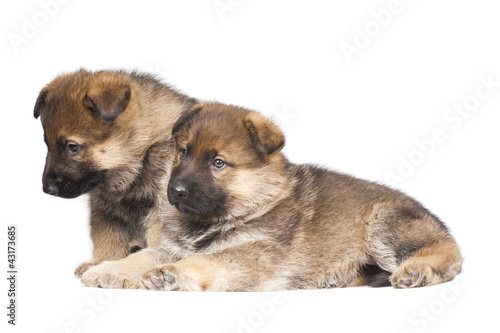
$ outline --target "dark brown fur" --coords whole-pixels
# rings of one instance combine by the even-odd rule
[[[161,240],[161,223],[158,212],[159,180],[165,176],[172,158],[173,149],[171,130],[174,123],[195,101],[163,84],[152,76],[136,72],[114,71],[90,72],[83,70],[59,76],[42,89],[35,106],[34,115],[41,118],[48,151],[43,178],[44,192],[66,198],[73,198],[86,193],[90,195],[91,221],[91,236],[94,246],[92,260],[79,266],[75,273],[85,285],[109,287],[136,287],[141,273],[162,255],[154,251]],[[148,249],[136,252],[139,247]]]
[[[259,291],[340,287],[368,284],[378,286],[391,284],[397,288],[417,287],[449,281],[460,272],[462,259],[457,245],[442,222],[415,200],[398,191],[370,182],[310,165],[296,165],[289,162],[280,151],[284,144],[284,136],[276,126],[256,112],[216,103],[206,103],[192,107],[192,111],[180,119],[174,127],[174,136],[177,150],[173,169],[167,189],[167,199],[162,204],[164,225],[162,246],[169,261],[145,273],[142,280],[147,289],[182,290]]]

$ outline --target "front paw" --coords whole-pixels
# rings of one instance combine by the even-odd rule
[[[142,280],[143,285],[146,289],[153,290],[163,290],[170,291],[179,290],[177,282],[177,277],[175,273],[174,274],[175,268],[173,265],[165,265],[163,266],[154,268],[150,270],[143,275]]]
[[[164,265],[148,270],[142,277],[142,283],[144,288],[151,290],[160,290],[173,291],[177,290],[184,291],[229,291],[226,276],[221,275],[219,271],[215,271],[210,263],[201,256],[191,256],[177,262]]]
[[[99,264],[99,262],[87,262],[80,264],[76,269],[74,273],[76,277],[81,279],[82,275],[89,269]]]
[[[117,289],[138,289],[142,288],[141,282],[141,276],[136,273],[131,269],[127,269],[117,262],[109,262],[105,261],[98,265],[90,268],[81,276],[81,281],[84,286],[91,287]]]

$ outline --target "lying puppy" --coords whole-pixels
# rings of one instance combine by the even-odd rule
[[[310,165],[296,165],[289,162],[280,151],[284,144],[284,135],[275,125],[258,113],[241,108],[214,103],[203,103],[195,106],[174,125],[173,134],[177,151],[168,188],[168,200],[173,206],[163,203],[165,219],[163,248],[170,255],[170,262],[148,271],[143,277],[143,284],[147,289],[165,290],[262,291],[340,287],[367,284],[375,286],[390,285],[399,288],[417,287],[436,284],[451,280],[460,272],[462,261],[458,246],[442,222],[415,200],[395,190],[370,182]]]

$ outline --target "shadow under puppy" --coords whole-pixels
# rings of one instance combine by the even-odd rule
[[[171,262],[145,272],[142,282],[147,289],[166,290],[258,291],[339,287],[368,284],[373,286],[392,285],[397,288],[417,287],[441,283],[452,279],[461,271],[462,259],[458,246],[443,223],[415,200],[398,191],[370,182],[310,165],[297,165],[290,163],[280,151],[284,144],[284,135],[273,123],[258,113],[237,107],[214,103],[204,103],[193,106],[172,128],[177,152],[167,192],[170,204],[164,203],[164,236],[162,246],[170,255]]]

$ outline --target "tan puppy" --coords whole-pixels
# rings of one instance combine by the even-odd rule
[[[161,83],[152,76],[135,72],[113,71],[90,72],[85,69],[56,78],[41,91],[34,109],[35,118],[41,117],[48,152],[43,178],[43,189],[46,193],[65,198],[74,198],[86,193],[90,194],[91,222],[91,236],[94,246],[92,260],[79,266],[75,273],[87,286],[118,287],[136,287],[142,272],[156,262],[163,255],[154,251],[161,239],[161,222],[158,215],[159,180],[164,176],[172,158],[171,130],[174,123],[195,101]],[[126,258],[128,259],[104,263],[108,261]],[[130,256],[142,248],[148,248]]]
[[[342,287],[367,283],[373,286],[392,285],[397,288],[417,287],[450,281],[461,269],[462,259],[457,245],[442,222],[415,200],[399,192],[380,185],[310,165],[296,165],[289,162],[280,151],[284,144],[284,136],[276,126],[258,113],[236,107],[213,103],[208,103],[195,106],[175,124],[173,131],[176,149],[174,168],[167,188],[168,202],[162,204],[165,223],[162,247],[168,254],[169,262],[144,273],[143,284],[148,289],[169,290],[267,291],[273,290]]]

